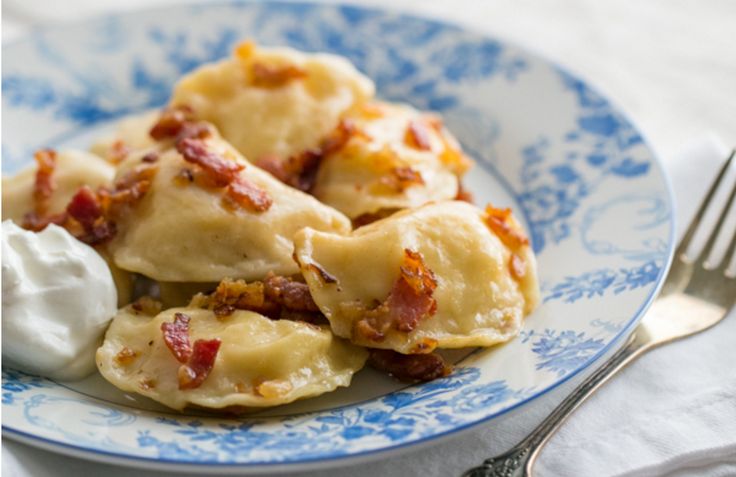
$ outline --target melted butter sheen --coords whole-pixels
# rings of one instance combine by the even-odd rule
[[[350,113],[348,117],[362,134],[355,134],[343,148],[324,159],[320,168],[313,194],[323,202],[336,208],[351,218],[385,209],[401,209],[419,206],[431,201],[447,200],[456,197],[458,190],[458,178],[450,167],[439,159],[446,146],[440,134],[425,123],[422,113],[406,105],[382,103],[374,103],[380,115],[374,116],[361,110]],[[393,168],[409,168],[420,176],[423,183],[410,183],[402,190],[393,189],[381,181],[390,180]],[[429,149],[421,150],[407,144],[405,138],[408,126],[412,120],[422,124],[427,136]]]
[[[106,335],[104,343],[97,352],[97,367],[105,378],[120,389],[139,393],[175,409],[196,406],[213,409],[234,408],[258,408],[283,404],[299,399],[319,395],[349,384],[353,374],[363,366],[367,357],[366,352],[333,335],[328,329],[300,322],[285,320],[274,321],[250,311],[237,311],[226,318],[217,318],[211,311],[187,308],[176,308],[167,310],[154,317],[136,314],[131,308],[124,308],[117,314]],[[190,315],[190,340],[219,338],[222,342],[212,371],[199,388],[186,390],[178,390],[177,371],[180,365],[164,342],[160,324],[166,322],[173,322],[176,312]],[[116,358],[123,348],[128,348],[134,355],[133,359],[121,360]]]
[[[527,274],[520,283],[512,278],[508,264],[512,252],[485,226],[481,211],[472,205],[461,202],[443,202],[398,213],[391,217],[358,229],[346,237],[308,229],[300,232],[295,239],[296,253],[315,301],[329,320],[334,333],[361,345],[393,349],[406,354],[426,339],[436,340],[440,349],[473,346],[487,346],[507,341],[519,333],[523,317],[538,304],[539,294],[534,257],[528,245],[518,252],[527,261]],[[369,307],[386,299],[398,277],[405,248],[420,253],[427,268],[434,273],[438,284],[433,295],[437,302],[437,311],[433,316],[423,319],[413,331],[407,333],[391,330],[383,341],[373,342],[353,333],[354,322],[362,317],[354,312],[354,303]],[[337,279],[337,283],[324,283],[309,264],[316,264]]]

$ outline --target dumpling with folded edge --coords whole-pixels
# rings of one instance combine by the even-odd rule
[[[120,165],[118,175],[124,175],[144,162],[157,170],[145,195],[116,221],[117,233],[109,245],[116,264],[126,270],[137,272],[159,281],[190,282],[216,282],[225,277],[260,279],[270,271],[283,276],[298,273],[298,268],[293,259],[293,235],[304,226],[340,234],[350,232],[350,221],[340,213],[311,197],[283,184],[267,173],[250,164],[229,144],[210,131],[207,138],[181,138],[173,143],[167,140],[161,142],[158,151],[138,151]]]
[[[364,103],[342,119],[352,127],[352,132],[345,144],[337,150],[325,156],[321,162],[312,193],[323,202],[336,208],[352,219],[370,215],[374,216],[384,211],[416,207],[431,201],[448,200],[455,198],[459,191],[459,180],[473,163],[463,153],[458,143],[444,127],[438,117],[417,110],[407,105],[376,102]]]
[[[99,156],[81,150],[63,150],[58,152],[48,151],[40,151],[36,154],[53,154],[53,163],[51,175],[55,187],[49,198],[47,214],[55,214],[63,212],[70,200],[81,186],[87,185],[93,188],[110,184],[115,174],[115,168]],[[21,226],[25,214],[34,211],[34,185],[39,164],[33,164],[14,175],[2,178],[2,220],[9,219]]]
[[[264,155],[275,156],[283,160],[319,145],[320,141],[337,127],[340,117],[355,105],[373,96],[375,87],[373,83],[344,58],[324,53],[306,53],[283,47],[259,47],[251,42],[244,42],[237,47],[232,58],[202,66],[180,79],[173,90],[170,106],[189,106],[197,118],[211,122],[219,129],[223,137],[251,161],[256,162]]]
[[[325,393],[349,384],[354,373],[361,369],[367,358],[366,351],[334,336],[327,327],[291,320],[272,320],[254,312],[238,310],[225,317],[217,316],[212,311],[189,307],[169,309],[152,316],[131,306],[120,310],[111,323],[102,346],[97,351],[97,366],[102,376],[121,390],[139,393],[180,411],[188,406],[235,411],[274,406]]]
[[[295,238],[296,256],[316,304],[328,319],[335,334],[362,346],[390,349],[406,354],[431,352],[434,348],[455,348],[471,346],[488,346],[509,340],[519,332],[523,317],[534,309],[540,299],[534,256],[520,227],[507,210],[488,208],[485,212],[465,202],[449,201],[403,211],[342,236],[308,229],[301,231]]]

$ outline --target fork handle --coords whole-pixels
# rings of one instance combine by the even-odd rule
[[[531,476],[531,469],[541,449],[567,418],[589,397],[620,370],[650,348],[646,338],[637,328],[627,340],[623,347],[595,371],[584,381],[545,419],[526,437],[519,443],[508,451],[498,456],[485,460],[482,465],[468,470],[461,475],[465,477],[514,477]]]

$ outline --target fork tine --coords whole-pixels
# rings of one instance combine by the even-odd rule
[[[736,271],[733,276],[727,273],[731,262],[736,263],[736,235],[734,235],[728,248],[723,258],[720,266],[718,270],[728,277],[731,278],[736,278]]]
[[[725,206],[721,213],[719,218],[711,235],[699,256],[707,256],[711,253],[714,246],[717,243],[718,237],[726,224],[726,220],[734,203],[734,199],[736,196],[736,184],[734,184],[728,198]],[[722,262],[729,263],[731,254],[733,250],[733,246],[736,241],[732,239],[731,243],[728,247],[726,254],[722,257],[721,262],[711,263],[706,259],[702,266],[707,269],[715,269]],[[697,257],[693,260],[697,261]]]
[[[689,260],[686,256],[686,252],[696,232],[700,225],[713,197],[731,165],[736,155],[736,151],[734,151],[724,165],[723,165],[711,187],[701,203],[700,207],[692,220],[677,250],[676,255],[682,261],[688,263],[692,263],[696,261],[697,257]]]
[[[720,267],[718,267],[718,271],[730,278],[736,278],[736,226],[731,232],[732,234],[730,244],[727,245],[726,250],[723,256]],[[731,210],[735,220],[736,218],[736,199],[734,199],[734,194],[736,194],[736,184],[734,184],[734,190],[731,197]],[[729,275],[729,268],[732,262],[734,266]]]

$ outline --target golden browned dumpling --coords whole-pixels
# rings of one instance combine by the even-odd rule
[[[137,272],[159,281],[190,282],[216,282],[225,277],[255,280],[263,278],[269,271],[286,276],[299,272],[293,257],[293,235],[304,226],[340,234],[350,231],[350,221],[336,210],[322,204],[312,197],[283,184],[265,172],[250,164],[233,148],[214,133],[206,139],[189,138],[179,141],[154,153],[142,151],[132,155],[120,165],[117,181],[122,180],[140,167],[152,168],[156,171],[144,196],[117,219],[117,236],[108,244],[116,264],[126,270]]]
[[[212,409],[242,410],[246,408],[259,408],[289,403],[295,400],[319,395],[349,384],[353,374],[364,365],[367,355],[364,350],[334,336],[328,328],[291,320],[271,320],[254,312],[238,310],[226,317],[218,317],[211,311],[193,308],[174,308],[152,316],[130,307],[120,310],[107,331],[103,345],[97,350],[97,366],[103,376],[120,390],[136,392],[179,410],[191,405]]]
[[[518,225],[507,210],[488,208],[485,212],[465,202],[449,201],[405,211],[358,229],[346,237],[305,228],[295,239],[296,255],[315,302],[328,319],[335,334],[364,346],[391,349],[404,353],[426,353],[436,347],[453,348],[472,346],[488,346],[509,340],[518,333],[524,316],[533,310],[539,299],[534,256]]]
[[[470,160],[463,155],[457,142],[435,117],[422,113],[407,105],[372,102],[364,105],[344,118],[351,123],[355,130],[345,145],[322,160],[313,192],[321,201],[338,209],[353,219],[365,214],[375,214],[382,210],[391,210],[415,207],[431,201],[448,200],[456,197],[459,189],[459,178],[470,166]]]
[[[55,166],[51,175],[55,184],[55,188],[51,194],[48,203],[47,214],[56,214],[64,211],[69,201],[81,186],[87,185],[93,188],[111,183],[115,173],[115,168],[98,156],[87,152],[75,150],[68,150],[55,153]],[[2,178],[2,220],[10,219],[18,224],[22,223],[25,214],[34,210],[34,202],[33,195],[38,165],[35,164],[24,169],[15,175]]]
[[[343,58],[327,54],[309,54],[286,48],[263,48],[246,41],[237,48],[233,58],[202,66],[181,79],[175,87],[170,104],[174,106],[189,106],[198,118],[212,122],[229,142],[251,161],[255,162],[265,155],[274,155],[284,159],[314,147],[337,126],[340,117],[357,103],[374,96],[374,84]]]

